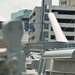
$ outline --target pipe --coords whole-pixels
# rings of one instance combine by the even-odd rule
[[[57,50],[51,51],[47,51],[43,54],[43,58],[75,58],[75,49],[69,49],[65,50]]]

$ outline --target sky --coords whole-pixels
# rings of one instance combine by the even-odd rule
[[[5,19],[10,20],[11,13],[16,12],[20,10],[27,9],[32,9],[36,6],[41,6],[41,1],[43,0],[0,0],[0,15],[5,18]],[[58,1],[60,0],[54,0],[52,1],[53,5],[58,5]]]

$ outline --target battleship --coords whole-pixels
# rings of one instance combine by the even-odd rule
[[[1,40],[3,39],[6,43],[6,48],[0,48],[0,75],[75,75],[75,43],[71,42],[68,41],[63,32],[61,29],[61,28],[54,14],[55,13],[50,12],[48,16],[52,26],[56,39],[56,41],[47,42],[39,41],[41,42],[31,43],[22,43],[21,39],[22,39],[24,32],[23,22],[20,20],[15,20],[7,22],[3,22],[2,25],[2,35],[0,39]]]

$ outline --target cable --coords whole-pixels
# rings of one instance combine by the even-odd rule
[[[69,24],[74,20],[75,19],[72,19]],[[66,28],[69,28],[67,27],[64,29],[63,30],[64,32]]]

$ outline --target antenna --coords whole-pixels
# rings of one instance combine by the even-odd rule
[[[55,35],[56,39],[56,41],[67,42],[68,42],[68,41],[63,32],[54,14],[54,13],[51,12],[48,14],[49,18],[50,21]]]

